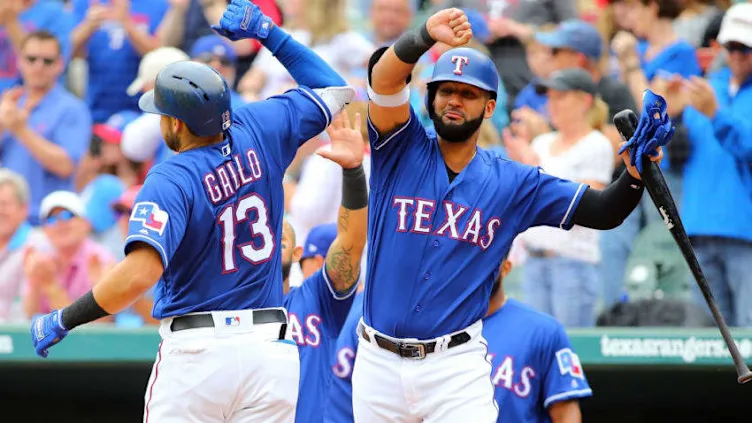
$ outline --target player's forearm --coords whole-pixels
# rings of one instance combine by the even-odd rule
[[[338,215],[338,228],[337,237],[327,253],[326,262],[327,271],[334,289],[341,292],[350,289],[358,280],[360,273],[360,263],[367,236],[368,204],[367,182],[362,164],[355,169],[343,169],[342,203]]]
[[[156,251],[151,246],[137,246],[118,264],[88,293],[75,301],[62,311],[62,320],[65,327],[70,330],[75,327],[121,311],[133,304],[153,286],[158,281],[162,274],[161,259]],[[158,266],[154,263],[158,260]]]
[[[582,419],[579,404],[577,400],[568,400],[566,401],[558,402],[551,405],[549,409],[549,413],[552,423],[581,423]]]
[[[346,81],[330,66],[313,51],[296,41],[285,31],[274,24],[267,37],[260,42],[273,54],[286,69],[298,84],[311,88],[322,88],[347,85]]]
[[[435,44],[428,32],[424,23],[419,29],[409,31],[404,34],[377,59],[376,63],[371,66],[369,83],[372,90],[377,94],[388,95],[397,93],[404,88],[419,58]]]
[[[644,190],[644,184],[630,175],[626,169],[620,177],[603,190],[587,189],[574,212],[573,219],[574,224],[600,230],[608,230],[619,226],[631,213],[635,209],[642,197]]]

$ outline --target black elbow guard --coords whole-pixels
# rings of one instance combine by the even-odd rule
[[[371,84],[372,76],[372,72],[373,68],[383,55],[387,51],[389,47],[385,46],[381,47],[374,52],[369,59],[367,76],[368,80],[369,87]],[[409,84],[411,80],[411,75],[407,75],[406,84]]]

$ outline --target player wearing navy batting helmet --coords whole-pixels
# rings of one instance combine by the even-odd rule
[[[316,253],[324,256],[323,265],[304,280],[299,287],[289,287],[289,271],[293,263],[300,260],[304,253],[296,243],[294,229],[286,221],[281,244],[285,293],[284,304],[289,314],[289,327],[292,339],[299,347],[301,372],[296,417],[296,422],[311,423],[321,422],[332,377],[330,362],[339,333],[352,305],[360,273],[360,263],[366,241],[368,192],[366,178],[362,164],[365,147],[365,142],[360,132],[360,114],[356,115],[354,128],[350,126],[348,115],[344,110],[327,130],[331,141],[331,150],[322,150],[318,153],[343,167],[342,199],[336,224],[327,224],[313,227],[304,245],[309,246],[316,244]]]
[[[463,11],[453,8],[436,12],[419,29],[406,33],[390,47],[376,50],[369,63],[369,134],[372,154],[371,193],[369,207],[368,259],[363,312],[358,331],[360,339],[352,377],[354,421],[496,422],[498,414],[482,328],[493,284],[501,262],[516,235],[533,226],[546,225],[569,229],[575,224],[598,229],[615,228],[636,207],[644,190],[638,173],[626,156],[628,171],[601,192],[584,184],[552,177],[536,167],[510,161],[476,146],[481,122],[493,115],[498,76],[489,57],[461,47],[473,37],[470,25]],[[453,47],[439,58],[428,86],[428,105],[436,131],[428,133],[409,104],[408,80],[416,62],[437,41]]]
[[[215,30],[229,39],[255,38],[271,51],[297,81],[300,87],[278,96],[230,110],[230,89],[221,74],[206,65],[188,61],[169,64],[158,73],[155,88],[142,96],[138,104],[143,111],[160,115],[162,134],[167,146],[178,153],[150,170],[133,206],[125,248],[126,257],[88,293],[65,308],[35,319],[30,326],[36,352],[42,357],[73,328],[125,309],[155,284],[153,318],[160,320],[159,332],[162,338],[145,396],[144,421],[257,422],[294,422],[299,380],[299,353],[288,329],[288,314],[283,305],[282,261],[283,175],[300,145],[322,132],[353,96],[355,91],[317,55],[291,38],[248,0],[232,0]]]

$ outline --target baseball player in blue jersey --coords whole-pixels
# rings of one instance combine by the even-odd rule
[[[215,29],[229,39],[256,38],[274,54],[301,86],[283,95],[230,110],[230,89],[221,75],[208,66],[194,62],[178,62],[165,67],[156,78],[155,88],[142,96],[138,104],[143,111],[161,115],[161,126],[166,145],[179,154],[151,169],[134,204],[125,250],[127,256],[88,293],[69,306],[32,320],[31,333],[36,352],[42,357],[73,328],[125,309],[155,284],[153,316],[161,321],[159,331],[162,339],[145,396],[144,422],[294,422],[299,378],[299,353],[287,330],[287,314],[283,306],[281,251],[283,204],[282,176],[301,144],[323,131],[355,93],[324,61],[276,26],[249,1],[233,0]]]
[[[503,278],[511,271],[512,263],[504,259],[493,286],[488,312],[483,321],[482,335],[488,342],[488,356],[493,366],[491,381],[495,387],[495,398],[500,407],[498,422],[561,423],[576,423],[581,421],[578,399],[592,395],[581,364],[571,345],[562,325],[554,319],[514,299],[506,297],[503,288]],[[358,323],[362,316],[363,295],[358,293],[337,341],[332,372],[334,377],[330,386],[324,416],[324,423],[353,423],[351,376],[358,346],[357,331]]]
[[[639,173],[631,164],[627,151],[623,157],[629,169],[603,191],[545,174],[540,169],[500,158],[498,154],[476,147],[481,121],[492,116],[496,103],[498,73],[490,58],[474,50],[462,47],[473,34],[464,12],[453,8],[436,12],[417,30],[404,34],[390,47],[377,50],[369,62],[369,135],[372,153],[371,190],[369,204],[369,245],[363,318],[358,330],[360,341],[352,379],[355,422],[495,422],[498,414],[485,342],[482,335],[482,323],[502,257],[506,255],[514,238],[529,227],[544,225],[570,229],[574,224],[597,229],[616,227],[635,208],[644,190]],[[427,134],[409,103],[408,79],[416,62],[436,41],[454,46],[438,59],[427,87],[427,104],[436,132]],[[662,157],[658,148],[652,159],[658,162]]]
[[[346,111],[342,112],[327,129],[332,145],[331,150],[323,150],[318,153],[343,167],[342,198],[336,225],[323,225],[312,229],[308,238],[317,236],[322,231],[336,234],[330,246],[321,245],[325,260],[323,267],[304,280],[301,286],[290,288],[288,279],[290,266],[301,258],[302,248],[297,246],[292,226],[286,221],[281,240],[285,292],[284,305],[288,312],[291,339],[298,345],[300,356],[300,379],[296,421],[302,423],[322,422],[324,407],[331,378],[330,363],[335,343],[352,304],[360,273],[360,264],[366,241],[368,192],[366,178],[362,164],[365,142],[359,130],[351,128]],[[355,128],[360,128],[360,114],[355,117]]]
[[[495,398],[500,407],[498,422],[563,423],[578,423],[582,421],[578,399],[593,395],[577,355],[573,350],[563,325],[555,319],[505,295],[503,287],[503,279],[512,268],[511,262],[504,260],[492,289],[488,312],[483,321],[483,335],[488,343],[488,354],[493,366],[491,380],[495,387]]]

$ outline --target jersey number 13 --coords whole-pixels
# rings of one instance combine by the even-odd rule
[[[222,244],[223,249],[222,260],[222,273],[230,273],[237,270],[235,255],[236,225],[248,221],[250,212],[255,210],[257,214],[257,219],[249,223],[252,239],[261,238],[260,246],[255,246],[253,242],[237,245],[243,259],[255,265],[263,263],[271,258],[274,248],[274,242],[273,235],[268,223],[268,212],[264,200],[256,194],[251,194],[232,204],[228,204],[219,215],[218,222],[223,231]]]

